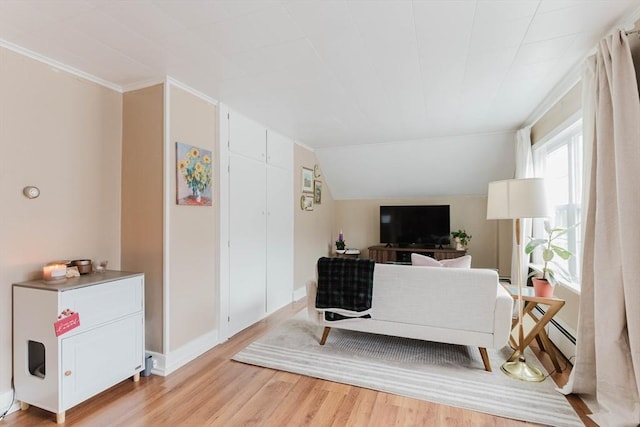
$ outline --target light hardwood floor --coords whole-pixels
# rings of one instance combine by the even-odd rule
[[[531,424],[351,386],[238,363],[230,360],[233,355],[257,338],[292,316],[305,306],[303,301],[288,306],[216,347],[167,377],[153,376],[141,378],[140,382],[124,381],[99,395],[67,411],[65,426],[304,426],[523,426]],[[55,426],[55,415],[31,406],[27,411],[19,411],[7,416],[0,426]],[[596,426],[586,416],[586,408],[578,398],[571,398],[571,402],[587,426]],[[565,383],[568,375],[568,370],[551,376],[559,384]],[[545,354],[539,355],[549,372],[554,368]]]

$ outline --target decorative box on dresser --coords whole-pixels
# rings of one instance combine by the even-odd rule
[[[466,255],[466,251],[453,249],[449,248],[445,249],[421,248],[411,247],[394,247],[382,245],[377,245],[368,247],[369,253],[369,258],[374,259],[376,263],[411,263],[411,253],[416,253],[429,256],[437,260],[457,258]]]
[[[22,410],[31,405],[53,412],[59,424],[64,422],[66,410],[130,377],[137,382],[144,367],[144,274],[113,271],[104,271],[70,279],[60,284],[48,284],[39,280],[13,284],[13,341],[15,398],[21,402]],[[66,318],[62,312],[78,314],[80,324],[61,330],[58,323],[57,337],[55,323]]]

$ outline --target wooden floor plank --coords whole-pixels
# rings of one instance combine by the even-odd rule
[[[212,408],[212,411],[203,422],[206,421],[207,423],[214,422],[219,425],[233,425],[228,423],[238,412],[242,412],[244,408],[247,404],[260,389],[273,377],[275,372],[272,370],[251,367],[259,370],[255,377],[238,384],[234,384],[232,391],[221,397],[220,402],[223,404],[217,409]]]
[[[321,388],[319,387],[313,387],[296,410],[291,418],[287,420],[287,425],[298,426],[307,426],[312,425],[312,420],[318,415],[320,408],[326,400],[329,393]]]
[[[347,426],[355,427],[360,426],[368,426],[371,420],[371,414],[376,401],[378,392],[367,389],[361,389],[358,395],[358,398],[355,403],[347,421]]]
[[[137,383],[125,381],[66,412],[66,426],[180,426],[184,425],[205,426],[244,426],[248,425],[271,426],[370,426],[375,425],[394,426],[475,426],[499,427],[530,426],[531,424],[399,396],[240,363],[230,360],[233,355],[304,308],[304,302],[298,302],[287,307],[233,337],[167,377],[152,376],[143,378]],[[17,426],[55,426],[55,415],[32,406],[27,410],[13,413],[0,423],[0,427]],[[571,396],[569,400],[585,424],[590,427],[596,426],[587,416],[588,410],[579,398]],[[551,375],[556,384],[563,385],[567,380],[571,366],[566,370]],[[534,348],[546,369],[552,371],[553,367],[548,357]]]
[[[395,425],[398,418],[399,411],[399,407],[393,404],[394,398],[396,396],[380,393],[376,393],[376,399],[372,410],[370,416],[373,426],[391,426]]]
[[[276,379],[275,375],[246,402],[242,405],[242,409],[238,411],[227,421],[220,419],[221,422],[224,421],[226,425],[259,425],[277,410],[278,406],[281,402],[282,397],[287,395],[290,390],[295,385],[290,382],[282,381]]]
[[[404,398],[399,402],[398,407],[399,409],[397,415],[396,420],[394,425],[399,427],[410,426],[418,426],[419,401],[415,399]]]
[[[348,425],[348,421],[350,417],[353,408],[358,400],[361,388],[350,386],[341,403],[336,410],[334,417],[333,423],[331,425],[334,427],[342,427]]]
[[[338,414],[338,410],[344,401],[347,395],[339,390],[335,391],[330,391],[325,388],[320,388],[328,393],[327,395],[313,418],[310,420],[310,424],[317,427],[329,427],[333,425]]]
[[[288,423],[300,409],[300,407],[303,403],[305,398],[314,388],[318,380],[309,377],[297,376],[298,378],[293,387],[287,394],[279,398],[278,410],[272,413],[271,416],[266,419],[264,425],[271,426],[282,426],[289,425]]]

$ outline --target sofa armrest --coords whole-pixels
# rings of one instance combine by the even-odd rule
[[[321,323],[322,317],[322,313],[316,309],[315,305],[316,301],[317,289],[317,282],[313,279],[309,279],[306,283],[307,307],[308,316],[310,320],[316,323]]]
[[[514,300],[507,290],[502,285],[498,284],[497,287],[497,294],[494,315],[494,344],[493,348],[503,348],[508,342],[511,331],[512,318],[514,306]]]

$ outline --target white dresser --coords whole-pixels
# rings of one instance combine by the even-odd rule
[[[13,332],[14,380],[17,400],[21,400],[23,410],[32,405],[55,413],[57,422],[64,423],[66,410],[118,383],[129,377],[136,381],[144,367],[144,274],[106,271],[69,279],[63,284],[46,284],[40,280],[13,284]],[[80,325],[57,336],[54,325],[64,311],[77,313]]]

